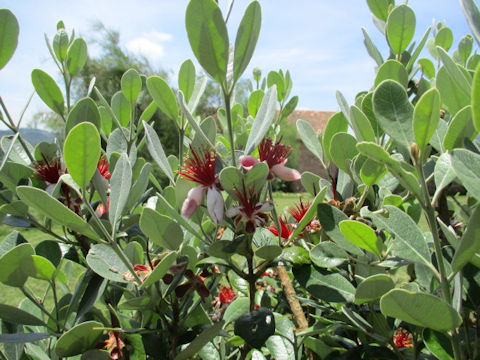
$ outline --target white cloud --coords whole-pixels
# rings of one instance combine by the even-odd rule
[[[162,58],[165,54],[165,50],[164,43],[169,41],[173,38],[172,34],[154,31],[149,31],[151,32],[144,33],[139,37],[135,38],[131,40],[126,43],[126,47],[130,52],[140,53],[148,58],[155,60]]]

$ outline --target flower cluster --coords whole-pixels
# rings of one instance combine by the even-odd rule
[[[413,347],[413,343],[412,342],[413,338],[411,333],[410,333],[406,330],[402,328],[398,328],[395,333],[393,337],[393,341],[395,346],[399,349],[404,348],[408,348]]]
[[[281,139],[275,142],[275,144],[271,138],[264,138],[261,142],[258,148],[259,155],[259,159],[253,156],[243,156],[239,158],[244,169],[248,171],[258,162],[266,162],[270,171],[268,179],[271,180],[276,176],[285,181],[293,181],[298,180],[302,177],[297,170],[289,168],[284,165],[288,162],[288,157],[292,148],[281,143]]]

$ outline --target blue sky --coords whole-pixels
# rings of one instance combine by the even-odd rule
[[[290,70],[293,81],[292,95],[299,95],[299,108],[317,110],[339,110],[334,96],[337,89],[343,92],[351,103],[357,92],[371,87],[375,73],[375,65],[364,48],[361,28],[365,27],[385,57],[388,53],[385,40],[373,23],[365,0],[259,0],[262,7],[263,22],[257,49],[245,74],[250,76],[252,67],[259,66],[266,73],[271,70]],[[19,45],[13,58],[0,72],[0,94],[15,119],[18,115],[33,88],[29,77],[33,68],[40,68],[59,80],[58,72],[49,56],[44,40],[44,33],[53,38],[58,20],[64,20],[68,32],[74,27],[76,33],[88,39],[92,23],[99,19],[107,27],[120,31],[122,45],[127,49],[147,56],[153,65],[170,71],[170,82],[176,85],[176,74],[181,63],[188,58],[194,58],[187,39],[184,22],[184,14],[188,0],[83,0],[79,1],[37,0],[2,0],[0,5],[11,10],[16,16],[20,25]],[[417,21],[415,39],[419,40],[432,21],[443,21],[455,32],[454,49],[461,37],[470,32],[457,0],[410,0],[409,5],[416,11]],[[229,24],[230,40],[234,41],[238,24],[249,0],[236,0]],[[47,109],[36,95],[26,115],[24,125],[35,112]],[[220,0],[221,7],[225,9],[228,0]],[[90,47],[90,56],[95,56],[95,47]]]

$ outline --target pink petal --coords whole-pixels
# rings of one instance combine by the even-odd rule
[[[273,210],[274,206],[273,207],[273,202],[269,201],[263,201],[265,202],[260,202],[256,204],[256,211],[254,212],[259,213]]]
[[[301,179],[301,175],[297,170],[289,168],[283,165],[279,164],[272,166],[271,170],[276,176],[285,181],[293,181]]]
[[[243,168],[248,171],[257,163],[259,162],[259,159],[253,156],[240,156],[239,159]]]
[[[214,188],[207,188],[207,208],[210,215],[214,220],[217,225],[223,221],[224,209],[224,201],[222,196],[220,192]]]
[[[197,208],[200,204],[202,200],[204,187],[202,186],[197,186],[189,191],[187,197],[183,203],[181,212],[183,216],[189,218],[193,215]]]

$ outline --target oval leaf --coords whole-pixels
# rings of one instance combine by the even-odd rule
[[[34,69],[31,75],[32,83],[36,91],[39,96],[47,106],[59,115],[63,116],[64,112],[64,99],[61,91],[56,83],[48,74],[43,71],[38,69]]]
[[[175,221],[168,217],[160,214],[154,210],[148,208],[144,208],[140,220],[140,229],[156,244],[171,250],[177,250],[183,242],[183,230]]]
[[[109,220],[113,227],[120,218],[121,218],[123,211],[128,200],[129,193],[131,188],[132,174],[131,165],[127,155],[124,152],[116,163],[114,171],[110,180],[111,191],[110,195],[110,199]]]
[[[18,43],[19,27],[18,22],[14,14],[10,10],[6,9],[0,9],[0,69],[2,69],[12,57],[14,53]]]
[[[84,122],[75,126],[69,133],[65,141],[64,148],[64,155],[65,163],[70,174],[74,180],[81,188],[85,188],[90,181],[96,171],[98,162],[101,154],[101,149],[100,136],[96,127],[92,123]]]
[[[234,81],[238,80],[245,70],[249,63],[255,49],[261,26],[261,8],[258,1],[252,1],[247,8],[238,28],[235,44],[233,69],[234,75]]]
[[[121,88],[123,93],[128,101],[132,104],[134,104],[141,90],[142,86],[142,81],[140,76],[136,70],[132,68],[124,73],[121,79]]]
[[[84,353],[88,350],[92,349],[103,332],[103,324],[96,321],[88,321],[77,325],[62,335],[58,340],[55,346],[55,352],[60,357],[68,357]]]
[[[226,81],[226,74],[229,50],[229,43],[226,25],[221,12],[217,4],[214,0],[191,0],[187,6],[186,15],[186,27],[189,40],[192,49],[199,63],[210,76],[222,84]]]
[[[67,68],[70,75],[74,75],[80,72],[80,71],[84,66],[87,60],[87,45],[85,41],[81,38],[76,38],[70,46],[67,52],[66,59]]]
[[[101,118],[99,110],[95,102],[91,98],[87,97],[86,98],[80,99],[71,110],[68,115],[66,124],[65,133],[68,134],[73,127],[78,124],[84,122],[89,122],[93,124],[100,132],[101,124]]]
[[[367,225],[361,222],[353,220],[344,220],[339,223],[340,230],[347,240],[348,240],[353,244],[361,248],[369,251],[379,256],[381,255],[381,246],[374,230]]]
[[[194,65],[192,61],[188,59],[181,65],[178,76],[178,83],[179,89],[183,92],[186,102],[188,103],[192,96],[194,89],[196,81],[196,73]]]
[[[400,55],[406,50],[412,39],[415,32],[416,20],[414,11],[406,5],[399,5],[391,11],[387,19],[386,26],[386,34],[388,42],[391,48],[395,53]]]
[[[147,79],[147,88],[152,98],[159,108],[167,117],[176,122],[178,115],[178,107],[174,92],[172,90],[165,80],[160,77],[156,76],[152,76]]]
[[[436,296],[424,293],[416,293],[401,289],[393,289],[383,296],[380,301],[380,305],[381,311],[384,315],[399,319],[415,325],[439,331],[448,331],[457,328],[462,322],[460,315],[448,304]]]
[[[355,304],[362,304],[366,302],[370,302],[376,300],[395,287],[395,283],[393,281],[388,275],[384,274],[377,274],[369,277],[363,280],[357,287],[355,295]]]
[[[440,93],[436,88],[432,88],[423,94],[415,106],[413,117],[413,125],[415,140],[419,148],[423,150],[430,140],[437,128],[440,117]]]

